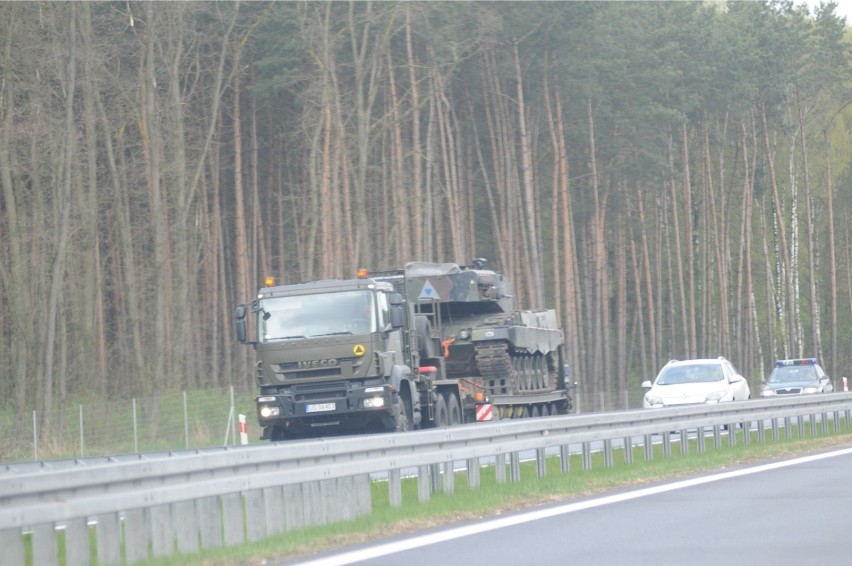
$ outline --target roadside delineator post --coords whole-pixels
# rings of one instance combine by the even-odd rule
[[[247,427],[246,416],[242,414],[239,414],[240,441],[241,445],[248,445],[248,431]]]
[[[848,382],[847,377],[843,377],[843,388],[844,392],[848,392],[849,391],[848,386]]]

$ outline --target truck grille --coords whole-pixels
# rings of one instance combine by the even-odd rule
[[[279,364],[279,372],[283,380],[302,379],[311,379],[335,377],[340,377],[344,374],[342,368],[338,366],[327,368],[315,368],[305,369],[299,368],[295,363],[289,364]]]
[[[330,383],[326,384],[315,384],[298,386],[294,386],[291,391],[296,401],[328,400],[331,399],[345,399],[347,390],[345,386],[337,383]]]
[[[299,362],[288,362],[276,364],[276,373],[281,381],[302,380],[334,378],[348,378],[359,374],[363,364],[368,363],[368,359],[365,357],[358,358],[338,359],[336,365],[321,367],[307,367],[300,366]]]

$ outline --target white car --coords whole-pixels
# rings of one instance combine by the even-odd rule
[[[655,408],[678,405],[701,404],[713,404],[722,402],[746,400],[750,398],[750,389],[747,381],[726,358],[720,357],[715,359],[673,360],[667,363],[661,370],[653,383],[646,381],[641,384],[646,391],[643,404],[644,408]]]

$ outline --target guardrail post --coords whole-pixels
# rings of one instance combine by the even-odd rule
[[[169,503],[154,506],[150,508],[151,529],[151,542],[154,558],[158,557],[171,556],[174,551],[174,531]],[[242,535],[242,507],[240,503],[239,512],[240,535]],[[238,542],[242,543],[242,538]]]
[[[517,452],[512,452],[510,455],[510,480],[512,483],[516,483],[520,481],[521,477],[520,470],[520,454]]]
[[[751,445],[751,436],[750,432],[751,428],[751,422],[743,422],[739,424],[743,431],[743,441],[745,445]]]
[[[653,460],[653,450],[652,435],[647,433],[644,437],[644,453],[645,461],[649,461]]]
[[[418,476],[417,480],[418,488],[418,500],[422,503],[429,501],[431,494],[431,485],[430,470],[431,466],[427,465],[418,466]]]
[[[722,447],[721,430],[721,425],[714,425],[713,429],[714,447],[715,449],[719,449]]]
[[[570,473],[570,449],[569,445],[565,444],[560,446],[560,453],[561,473]]]
[[[804,437],[804,425],[805,417],[801,415],[796,417],[797,418],[798,438],[800,439]]]
[[[505,454],[499,454],[495,456],[495,480],[497,484],[502,484],[506,483],[506,458]]]
[[[266,515],[264,506],[263,493],[261,489],[256,489],[245,492],[244,497],[246,528],[247,540],[251,542],[256,542],[263,539],[266,535],[265,523]],[[332,505],[338,495],[334,489],[323,489],[323,487],[328,488],[328,485],[320,485],[321,508],[326,511],[330,505]],[[327,524],[326,512],[320,519],[320,524]],[[178,545],[180,548],[181,542],[178,538]],[[334,480],[325,480],[324,483]]]
[[[834,428],[834,432],[839,434],[840,430],[840,415],[839,411],[834,411],[833,414]]]
[[[282,485],[282,493],[284,501],[284,505],[283,509],[285,530],[289,531],[298,529],[304,527],[306,523],[304,510],[305,506],[305,500],[301,484]],[[220,508],[217,503],[216,508]]]
[[[125,559],[127,564],[132,564],[149,560],[148,549],[150,541],[148,522],[148,511],[145,509],[134,509],[124,512],[124,535]],[[85,532],[85,541],[86,557],[88,557],[88,533]],[[69,557],[68,564],[76,563]],[[217,520],[217,526],[221,531],[221,525]]]
[[[199,532],[197,511],[194,499],[189,501],[175,502],[172,510],[174,515],[176,532],[177,547],[180,552],[190,554],[197,553],[199,549],[198,530]]]
[[[605,439],[603,443],[604,466],[607,468],[612,468],[613,464],[612,441],[611,439]]]
[[[354,497],[350,496],[349,507],[348,505],[349,513],[347,518],[355,518],[371,514],[373,509],[372,504],[372,481],[369,474],[360,474],[349,478],[350,484],[349,490],[354,493]]]
[[[827,436],[829,433],[829,429],[828,414],[827,412],[823,412],[822,414],[821,412],[822,427],[823,435]]]
[[[736,436],[737,428],[737,423],[732,423],[727,425],[728,429],[727,428],[729,442],[729,446],[733,447],[737,445],[737,440]]]
[[[304,510],[304,516],[305,526],[309,527],[323,524],[324,511],[322,497],[322,489],[320,481],[310,481],[302,484],[302,491]]]
[[[77,518],[67,521],[65,527],[65,554],[66,558],[65,563],[69,565],[76,564],[88,564],[90,561],[90,544],[89,529],[86,518]],[[128,555],[127,563],[131,563],[129,553],[131,549],[125,544],[127,557]],[[147,547],[146,545],[144,557],[138,559],[136,561],[147,560]]]
[[[592,469],[591,448],[590,442],[583,442],[582,446],[583,466],[584,470],[588,471]]]
[[[40,524],[32,527],[31,542],[32,540],[32,554],[33,564],[38,566],[45,565],[50,566],[58,564],[57,547],[57,537],[54,524]]]
[[[779,419],[775,418],[772,418],[771,421],[772,439],[774,443],[778,443],[780,436],[779,431],[779,427],[778,423]]]
[[[222,546],[222,516],[219,510],[219,499],[216,497],[203,497],[195,501],[195,505],[198,510],[198,536],[201,540],[201,548],[208,550],[214,548],[218,548]],[[144,540],[144,546],[141,547],[140,552],[144,549],[146,559],[148,554],[148,542],[147,537]],[[128,522],[129,513],[124,519],[124,524],[127,529],[131,528],[131,523]],[[128,545],[127,554],[127,562],[132,565],[134,561],[130,559],[130,551]],[[284,506],[283,496],[279,511],[288,509]],[[284,515],[280,519],[284,522]],[[141,519],[144,520],[144,512]]]
[[[633,443],[631,437],[624,437],[623,440],[625,463],[629,465],[633,463]]]
[[[663,448],[664,457],[668,459],[671,455],[671,440],[670,435],[672,434],[668,431],[664,431],[662,434]]]
[[[704,454],[706,450],[705,441],[705,428],[702,426],[698,426],[697,431],[696,438],[697,450],[699,454]]]
[[[388,478],[389,502],[392,507],[400,507],[402,503],[402,494],[401,471],[400,469],[393,469],[389,471]]]
[[[454,463],[451,459],[443,464],[443,490],[445,494],[450,495],[454,494],[454,481],[455,477],[454,470]]]
[[[431,479],[431,491],[434,493],[440,493],[442,488],[441,479],[441,468],[440,464],[431,464],[430,467],[429,475]]]
[[[285,520],[284,515],[281,511],[284,506],[284,502],[283,491],[281,486],[264,488],[262,497],[265,511],[265,520],[267,535],[275,535],[285,532]]]
[[[118,513],[108,513],[97,516],[97,524],[95,528],[96,532],[98,565],[116,565],[120,564],[121,547],[120,542],[121,538],[120,534],[121,530]]]
[[[472,489],[477,489],[481,486],[480,469],[480,463],[479,458],[471,458],[467,460],[466,469],[467,467],[468,487]]]
[[[231,493],[222,496],[221,500],[223,513],[224,545],[227,547],[244,543],[243,508],[242,497],[240,493]]]
[[[688,429],[685,428],[680,430],[680,434],[681,454],[686,456],[689,452],[689,444]]]
[[[545,448],[538,448],[536,451],[537,477],[546,477],[547,473],[546,466],[546,452]]]
[[[3,550],[4,559],[9,561],[10,564],[24,564],[24,551],[23,536],[20,529],[6,529],[0,531],[0,546]]]

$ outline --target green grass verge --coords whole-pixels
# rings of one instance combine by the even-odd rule
[[[683,455],[679,442],[672,442],[670,457],[665,458],[662,445],[655,445],[653,459],[645,461],[643,446],[633,448],[633,464],[626,464],[624,450],[613,450],[612,467],[605,467],[603,453],[593,453],[589,470],[583,468],[582,454],[571,455],[569,473],[563,473],[558,457],[547,457],[547,474],[537,478],[535,462],[521,463],[521,481],[516,483],[497,483],[494,466],[482,468],[479,489],[469,489],[465,472],[456,474],[453,495],[435,493],[427,503],[418,503],[416,480],[403,480],[403,505],[395,508],[390,506],[387,483],[374,482],[371,515],[338,524],[302,529],[239,546],[202,552],[196,555],[154,560],[150,564],[167,566],[188,565],[222,566],[255,565],[302,556],[384,537],[416,532],[424,529],[492,517],[530,507],[569,500],[671,479],[734,468],[769,460],[786,458],[805,453],[852,445],[852,432],[846,426],[842,432],[825,434],[819,428],[812,437],[808,426],[800,438],[796,429],[788,441],[782,432],[779,442],[773,442],[767,430],[765,442],[760,443],[757,431],[751,431],[750,443],[745,443],[742,431],[738,431],[736,446],[730,446],[726,433],[722,435],[722,445],[715,449],[712,437],[706,440],[704,453],[699,453],[696,440],[690,440],[688,453]]]

